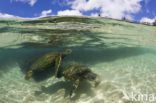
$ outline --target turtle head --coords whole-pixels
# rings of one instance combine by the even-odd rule
[[[97,74],[90,72],[92,73],[88,73],[87,75],[87,79],[91,81],[95,82],[95,87],[98,86],[98,85],[101,81]]]
[[[62,52],[63,56],[64,56],[68,55],[72,53],[72,50],[70,49],[66,49],[66,50]]]

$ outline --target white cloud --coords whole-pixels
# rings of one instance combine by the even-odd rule
[[[53,12],[52,11],[51,9],[47,10],[42,11],[41,16],[42,17],[44,17]]]
[[[16,19],[14,18],[23,19],[36,19],[41,17],[28,18],[30,17],[21,17],[9,14],[5,13],[0,13],[0,19],[7,19],[11,18]]]
[[[0,13],[0,19],[4,19],[11,18],[20,18],[20,17],[8,14],[4,13]]]
[[[99,9],[101,13],[101,16],[115,18],[120,19],[127,16],[128,17],[132,19],[132,14],[136,13],[140,11],[141,7],[140,2],[143,0],[75,0],[68,3],[68,4],[72,6],[70,7],[74,10],[76,10],[82,12],[89,11],[97,9]]]
[[[150,1],[151,0],[144,0],[145,4],[147,5]]]
[[[32,6],[38,1],[36,0],[29,0],[29,4]]]
[[[16,2],[20,2],[27,3],[31,6],[32,6],[38,1],[36,0],[10,0],[11,2],[15,1]]]
[[[53,12],[51,11],[53,10],[46,10],[42,11],[40,16],[31,18],[27,17],[21,17],[9,14],[5,13],[1,13],[0,11],[0,19],[4,19],[13,18],[26,19],[36,19],[42,17],[44,17]]]
[[[58,11],[58,15],[61,16],[59,15],[64,16],[79,16],[83,15],[79,12],[81,11],[75,10],[65,10],[63,11]]]
[[[156,17],[152,19],[146,17],[142,17],[144,18],[141,18],[140,22],[143,23],[148,23],[152,25],[153,23],[156,19]]]
[[[98,13],[92,13],[91,16],[94,17],[98,17]]]

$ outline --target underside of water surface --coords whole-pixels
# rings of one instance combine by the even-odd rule
[[[77,17],[47,17],[43,18],[26,20],[24,19],[4,19],[0,20],[0,103],[151,103],[156,102],[156,31],[156,27],[109,19],[103,18]],[[71,99],[69,95],[72,87],[72,82],[62,77],[60,78],[55,78],[54,73],[54,68],[51,68],[49,72],[37,74],[29,80],[25,80],[25,76],[30,67],[34,62],[36,60],[45,54],[52,52],[60,52],[66,49],[71,49],[72,53],[63,59],[60,66],[59,71],[63,71],[66,66],[78,64],[86,66],[99,76],[101,83],[96,87],[94,87],[94,83],[86,80],[81,82],[76,92],[74,93]],[[144,94],[144,98],[141,98],[140,94]]]

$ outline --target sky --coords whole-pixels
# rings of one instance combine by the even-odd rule
[[[124,17],[132,21],[148,22],[151,23],[156,19],[156,0],[0,0],[0,18],[33,18],[49,16],[56,16],[56,15],[60,16],[65,15],[84,16],[92,16],[96,17],[99,13],[102,17],[116,18],[114,19],[121,19]]]

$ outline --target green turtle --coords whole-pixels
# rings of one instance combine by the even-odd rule
[[[63,59],[66,55],[71,54],[72,50],[70,49],[66,49],[65,51],[61,52],[52,52],[44,55],[38,59],[31,65],[30,69],[27,73],[25,77],[26,80],[30,79],[32,77],[33,73],[39,71],[43,71],[48,68],[51,67],[55,66],[55,76],[57,76],[58,69],[61,63],[62,57]]]
[[[70,93],[70,97],[71,97],[73,93],[77,90],[78,87],[80,82],[83,81],[87,80],[95,82],[95,86],[97,86],[100,82],[100,80],[98,76],[96,75],[98,74],[93,73],[90,69],[84,66],[77,64],[73,65],[70,66],[70,67],[64,70],[62,74],[66,80],[67,79],[73,81],[73,85],[72,89]]]

